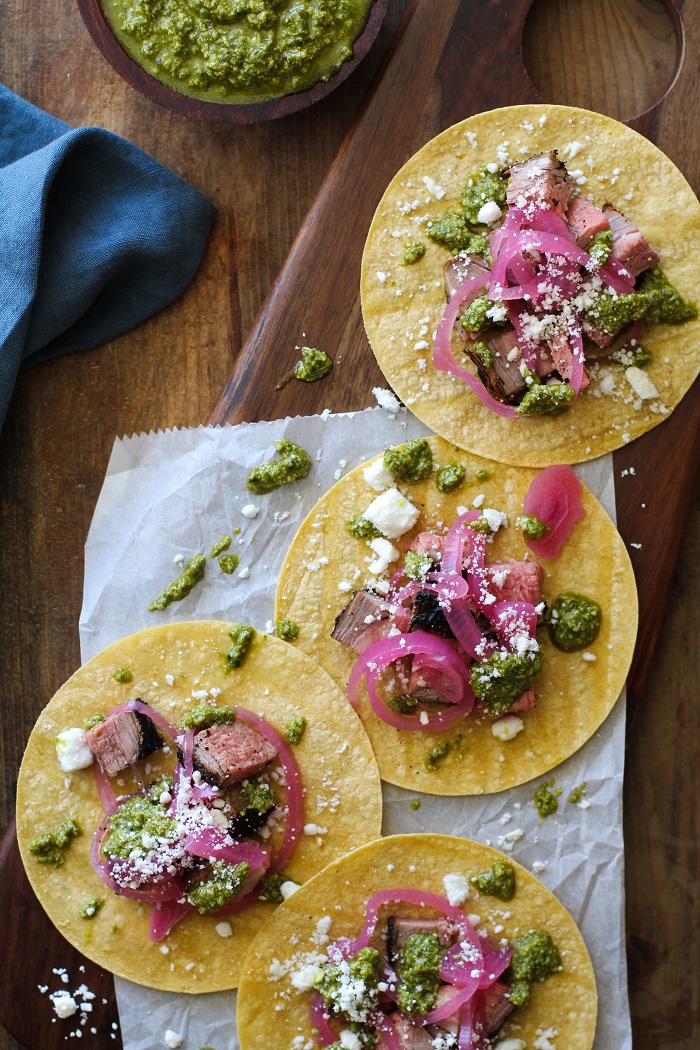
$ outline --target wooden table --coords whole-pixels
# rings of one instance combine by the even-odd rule
[[[74,125],[98,124],[125,136],[208,195],[220,210],[202,269],[182,299],[156,318],[102,348],[39,366],[21,376],[0,441],[0,540],[4,584],[0,592],[1,711],[2,829],[12,817],[16,774],[25,742],[38,711],[79,663],[78,618],[81,603],[83,545],[115,435],[161,427],[195,425],[207,419],[277,271],[356,110],[408,0],[393,0],[376,49],[348,82],[316,107],[280,122],[253,127],[204,126],[161,110],[126,87],[92,46],[72,0],[57,0],[49,7],[24,0],[4,0],[0,80],[17,93]],[[629,735],[625,796],[628,949],[635,1050],[689,1050],[700,1046],[699,996],[691,971],[697,966],[700,931],[697,782],[697,756],[700,752],[700,672],[696,651],[700,572],[700,504],[695,500],[644,705]],[[655,0],[539,0],[527,28],[526,47],[531,72],[550,100],[590,104],[622,117],[633,115],[630,106],[659,92],[672,64],[669,30]],[[607,83],[601,80],[601,47],[625,51]],[[679,105],[679,119],[688,119],[689,151],[697,118]],[[36,1008],[38,992],[27,986],[26,1009]],[[598,40],[598,48],[580,45],[584,30]],[[0,1033],[1,1050],[20,1045]],[[561,54],[578,62],[571,77]],[[651,46],[654,59],[647,65],[640,56]],[[631,476],[618,483],[636,485]]]

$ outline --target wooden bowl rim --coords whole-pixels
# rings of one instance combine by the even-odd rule
[[[174,112],[203,121],[223,123],[250,124],[278,118],[304,109],[328,95],[352,73],[369,51],[376,38],[387,11],[389,0],[373,0],[366,24],[353,44],[353,53],[327,81],[320,81],[307,90],[253,103],[222,103],[201,99],[179,92],[153,77],[125,51],[104,14],[100,0],[77,0],[78,9],[90,36],[102,55],[112,67],[130,86],[155,103]]]

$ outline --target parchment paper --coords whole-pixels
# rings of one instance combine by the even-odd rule
[[[231,427],[159,432],[116,441],[86,544],[84,598],[80,624],[82,658],[86,660],[122,636],[161,622],[202,618],[236,619],[270,630],[277,574],[297,527],[319,498],[342,474],[389,445],[430,432],[405,411],[392,416],[380,408],[359,413],[305,417]],[[594,1050],[631,1050],[624,930],[624,871],[622,821],[625,707],[623,696],[597,734],[576,754],[550,774],[563,789],[559,812],[541,824],[531,800],[539,780],[498,795],[442,799],[384,785],[384,833],[436,831],[466,836],[500,848],[536,873],[567,907],[579,925],[593,959],[598,984],[600,1012]],[[164,1046],[167,1029],[182,1037],[182,1050],[210,1046],[218,1050],[237,1050],[234,992],[195,996],[156,992],[116,978],[124,1050],[155,1050]],[[148,601],[180,571],[173,558],[208,551],[221,535],[241,529],[232,547],[241,556],[237,573],[227,577],[210,563],[205,580],[187,598],[156,615],[147,611]],[[274,442],[285,436],[305,447],[315,462],[309,477],[264,497],[254,497],[243,488],[249,469],[274,455]],[[611,455],[575,468],[615,520],[614,484]],[[566,802],[571,789],[585,779],[587,809]],[[251,520],[241,510],[251,503],[260,510]],[[411,810],[409,802],[420,797],[420,810]],[[551,1037],[554,1050],[568,1050]],[[238,576],[247,567],[248,578]]]

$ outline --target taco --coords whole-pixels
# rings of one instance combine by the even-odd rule
[[[608,715],[622,688],[632,657],[637,627],[637,598],[633,572],[623,542],[605,511],[568,466],[553,466],[541,472],[496,464],[459,451],[438,437],[407,442],[349,473],[322,498],[301,526],[282,566],[276,600],[276,615],[292,618],[300,627],[296,644],[321,664],[356,705],[373,746],[383,780],[432,794],[454,795],[496,792],[523,783],[553,768],[584,744]]]
[[[514,1050],[543,1045],[546,1036],[570,1050],[591,1050],[597,1015],[596,985],[590,958],[574,921],[557,899],[530,873],[495,850],[468,840],[440,835],[398,835],[372,843],[331,864],[281,907],[254,941],[245,963],[239,990],[237,1020],[241,1050],[286,1050],[290,1047],[339,1046],[354,1050],[376,1046],[378,1050],[484,1050],[493,1045]]]
[[[478,114],[450,128],[425,145],[396,175],[381,200],[368,235],[362,265],[362,308],[367,334],[383,373],[397,394],[425,424],[458,446],[502,462],[534,466],[589,460],[627,443],[666,419],[689,389],[700,370],[700,325],[694,303],[700,281],[697,246],[700,235],[700,207],[693,191],[672,162],[643,136],[606,116],[563,106],[529,105]]]
[[[17,798],[17,836],[28,878],[48,916],[72,944],[100,965],[134,982],[163,990],[197,993],[235,988],[248,944],[280,902],[331,860],[380,834],[381,796],[376,764],[361,724],[329,677],[302,653],[275,638],[219,621],[201,621],[150,628],[113,644],[80,668],[48,703],[31,734],[20,771]]]

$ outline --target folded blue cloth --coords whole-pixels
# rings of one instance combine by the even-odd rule
[[[99,128],[74,129],[30,104],[0,85],[0,427],[4,420],[19,368],[70,351],[94,348],[160,311],[185,289],[199,266],[216,209],[197,191],[121,137]]]

